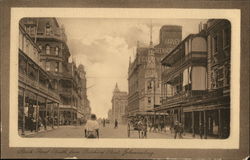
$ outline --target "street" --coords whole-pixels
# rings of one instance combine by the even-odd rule
[[[54,128],[56,129],[36,133],[27,135],[24,137],[43,138],[85,138],[84,135],[84,126],[61,126],[58,128]],[[128,138],[128,133],[126,125],[120,125],[115,130],[114,125],[110,124],[104,127],[100,124],[100,138]],[[160,138],[163,139],[173,139],[174,137],[174,133],[171,134],[170,131],[166,131],[168,132],[159,132],[161,133],[153,132],[148,132],[148,134],[147,138],[150,139]],[[136,131],[132,131],[130,132],[130,136],[129,138],[138,138],[138,132]],[[183,136],[184,139],[191,139],[193,138],[191,134],[186,132]],[[196,134],[195,138],[199,138],[198,134],[197,136]],[[209,136],[208,139],[210,138]]]

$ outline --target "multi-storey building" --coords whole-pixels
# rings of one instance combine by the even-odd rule
[[[19,61],[18,66],[18,128],[22,130],[22,135],[24,135],[26,130],[33,130],[38,131],[38,130],[42,124],[46,130],[50,125],[53,129],[54,125],[59,125],[58,121],[59,109],[60,97],[59,97],[55,87],[52,82],[52,77],[45,71],[43,66],[40,61],[41,51],[33,40],[26,31],[24,23],[21,21],[19,24],[19,38],[18,57]],[[36,26],[31,26],[34,28]]]
[[[112,103],[112,121],[114,122],[116,120],[120,123],[125,123],[125,109],[127,106],[127,92],[121,91],[119,89],[117,83],[113,92],[113,96],[111,101]]]
[[[214,101],[209,105],[215,105],[211,109],[207,111],[206,119],[207,127],[208,127],[207,132],[209,134],[215,134],[222,138],[227,138],[230,133],[230,77],[231,69],[230,71],[231,64],[230,59],[231,61],[231,25],[229,21],[224,19],[210,19],[207,23],[207,35],[208,49],[207,72],[208,76],[207,82],[208,86],[208,92],[215,93],[213,97]]]
[[[155,119],[157,115],[153,113],[155,108],[160,107],[162,99],[161,86],[161,72],[162,68],[161,63],[161,59],[163,55],[168,53],[170,49],[177,45],[180,40],[181,42],[182,30],[180,26],[163,26],[160,31],[160,43],[154,47],[151,40],[149,47],[140,47],[138,44],[137,48],[135,60],[131,63],[131,61],[129,62],[128,81],[129,92],[128,97],[128,107],[127,111],[129,116],[140,115],[149,118]],[[159,113],[156,114],[160,115]]]
[[[54,18],[25,18],[21,20],[24,24],[25,28],[28,33],[39,47],[40,51],[41,49],[40,60],[42,65],[45,69],[48,74],[52,77],[51,83],[60,97],[60,102],[59,106],[60,110],[60,124],[71,124],[77,122],[77,116],[83,116],[84,108],[81,102],[83,99],[82,90],[86,90],[86,87],[82,86],[81,79],[85,79],[79,75],[85,75],[78,71],[78,69],[74,63],[69,63],[70,53],[67,44],[67,38],[65,34],[64,28],[60,27],[56,19]]]
[[[165,68],[162,74],[163,88],[163,104],[156,111],[162,112],[163,111],[168,113],[168,124],[172,126],[175,121],[183,122],[185,131],[192,132],[194,136],[202,131],[204,134],[205,138],[209,135],[216,135],[222,138],[228,137],[229,133],[229,110],[230,102],[229,77],[228,77],[230,65],[230,23],[224,20],[209,20],[207,25],[197,34],[191,34],[184,39],[180,44],[162,59],[162,64]],[[224,47],[223,44],[227,44]],[[218,71],[222,68],[222,71]]]

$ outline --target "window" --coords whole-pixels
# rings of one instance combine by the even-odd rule
[[[151,97],[148,97],[148,104],[151,104]]]
[[[42,46],[43,45],[39,44],[39,49],[42,50]]]
[[[216,35],[213,39],[213,45],[214,53],[217,53],[218,51],[218,37]]]
[[[55,47],[55,55],[58,55],[59,49],[58,47]]]
[[[46,54],[50,54],[50,46],[48,45],[46,45]]]
[[[55,67],[55,72],[58,72],[59,70],[59,62],[56,62]]]
[[[45,67],[46,71],[50,71],[50,62],[46,62],[45,65]]]
[[[51,31],[51,27],[49,23],[47,23],[46,26],[46,35],[49,36]]]
[[[148,82],[148,86],[147,87],[148,89],[152,89],[152,82],[150,82],[152,81]]]
[[[30,34],[33,35],[35,34],[35,27],[31,26],[30,29]]]

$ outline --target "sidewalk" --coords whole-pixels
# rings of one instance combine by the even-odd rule
[[[196,134],[195,133],[195,137],[193,137],[193,134],[188,132],[184,132],[182,135],[182,139],[200,139],[200,135]],[[169,131],[157,132],[151,132],[153,131],[147,133],[161,134],[164,135],[168,135],[172,137],[174,140],[174,131],[172,134],[171,131],[167,130]],[[208,135],[206,139],[218,139],[215,137],[209,136]],[[177,139],[179,139],[179,133],[176,138]],[[203,138],[204,140],[204,135]]]
[[[24,135],[22,135],[22,131],[20,130],[19,129],[18,134],[22,137],[32,137],[32,136],[37,134],[40,133],[48,132],[54,130],[58,128],[57,126],[53,126],[55,127],[53,128],[49,126],[48,125],[46,131],[43,126],[37,133],[35,130],[32,132],[29,130],[25,130]]]

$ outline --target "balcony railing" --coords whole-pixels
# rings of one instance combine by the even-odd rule
[[[54,33],[46,34],[43,32],[38,32],[37,34],[37,38],[52,38],[57,39],[63,41],[65,41],[65,37],[64,37],[59,33]]]
[[[36,80],[31,79],[31,78],[24,73],[20,72],[18,73],[19,77],[19,80],[25,83],[26,84],[27,84],[40,91],[51,96],[52,97],[59,99],[59,97],[57,93],[53,90],[50,89],[45,85],[41,83]]]
[[[223,96],[223,89],[219,89],[217,90],[209,91],[205,90],[199,91],[192,91],[182,92],[178,94],[171,97],[167,97],[167,98],[162,100],[162,106],[165,107],[171,107],[175,104],[181,104],[191,102],[196,102],[200,100],[207,100],[213,98],[217,98],[221,96]]]

